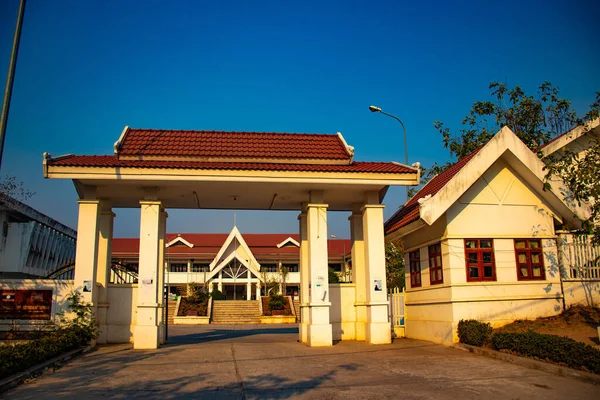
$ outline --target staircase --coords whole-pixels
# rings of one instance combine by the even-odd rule
[[[293,305],[296,315],[296,320],[297,322],[301,322],[300,302],[300,301],[298,297],[294,297],[293,301]]]
[[[177,301],[175,300],[169,300],[167,306],[168,306],[167,313],[167,320],[169,325],[173,325],[174,321],[175,311],[177,303]]]
[[[260,324],[260,310],[258,301],[234,300],[215,300],[213,303],[213,311],[211,319],[211,324]]]

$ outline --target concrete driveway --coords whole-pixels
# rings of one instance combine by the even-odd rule
[[[130,345],[103,346],[57,371],[3,394],[6,399],[131,399],[284,399],[288,398],[337,399],[427,398],[462,399],[599,399],[600,387],[425,342],[405,339],[397,340],[392,344],[374,346],[356,342],[341,342],[330,348],[310,348],[297,342],[297,325],[261,326],[237,325],[220,326],[210,325],[197,327],[170,327],[170,344],[156,351],[134,351]]]

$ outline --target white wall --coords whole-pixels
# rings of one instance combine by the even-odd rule
[[[333,340],[356,340],[355,321],[356,323],[356,310],[354,305],[355,297],[355,284],[349,283],[329,283],[329,299],[331,303],[330,310],[330,321],[332,325],[332,336]]]
[[[138,284],[108,284],[108,299],[109,307],[107,313],[107,343],[126,343],[133,342],[133,334],[137,319],[137,300]]]

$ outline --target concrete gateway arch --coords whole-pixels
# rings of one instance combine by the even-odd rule
[[[197,209],[293,210],[299,211],[301,296],[300,340],[310,346],[328,346],[332,345],[328,276],[327,235],[327,210],[350,211],[355,318],[353,338],[375,344],[391,342],[387,312],[382,201],[390,185],[416,185],[419,180],[419,168],[395,163],[354,161],[354,149],[346,143],[341,134],[303,134],[132,129],[126,126],[115,145],[113,155],[67,155],[53,158],[45,152],[43,163],[45,178],[72,179],[79,197],[79,213],[74,286],[93,306],[102,330],[98,342],[105,342],[108,328],[107,318],[119,304],[108,304],[107,286],[110,269],[114,208],[140,208],[139,282],[137,292],[137,321],[133,331],[134,349],[154,349],[164,342],[163,300],[165,244],[167,213],[168,208]]]

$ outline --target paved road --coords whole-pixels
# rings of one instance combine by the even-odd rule
[[[517,399],[600,399],[600,387],[475,355],[463,351],[414,340],[402,339],[390,345],[372,346],[357,342],[341,342],[330,348],[309,348],[297,342],[297,326],[210,326],[197,327],[170,327],[170,344],[156,351],[134,351],[130,345],[103,346],[56,371],[4,394],[5,399],[272,399],[302,398],[309,399]]]

